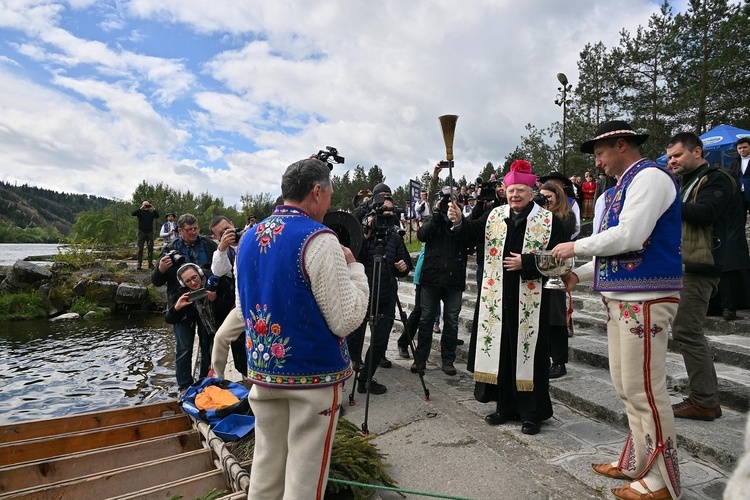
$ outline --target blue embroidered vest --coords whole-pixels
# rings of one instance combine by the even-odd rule
[[[682,289],[681,224],[681,212],[680,199],[676,195],[675,200],[667,210],[657,221],[653,232],[644,243],[641,250],[613,256],[597,257],[595,263],[594,290],[604,292],[678,291]],[[675,193],[679,192],[676,180],[666,170],[645,158],[638,162],[625,173],[616,186],[605,192],[606,211],[601,223],[600,232],[619,224],[619,216],[625,202],[628,187],[637,174],[647,168],[658,168],[671,178],[675,185]]]
[[[248,376],[253,382],[261,386],[291,388],[313,388],[333,385],[350,377],[353,373],[346,341],[330,331],[316,302],[304,266],[304,255],[306,246],[311,237],[329,229],[310,218],[302,211],[293,207],[279,206],[271,216],[258,223],[240,242],[237,259],[238,294],[245,323]]]

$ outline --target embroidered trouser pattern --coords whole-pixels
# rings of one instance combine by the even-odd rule
[[[669,325],[674,319],[679,301],[676,296],[650,301],[623,301],[603,298],[609,314],[607,326],[610,373],[614,387],[626,407],[630,433],[621,455],[618,468],[636,479],[642,478],[652,466],[657,466],[673,498],[679,498],[681,491],[674,418],[667,389],[665,368]]]
[[[253,385],[249,397],[250,405],[256,418],[254,455],[248,496],[248,500],[301,500],[322,499],[327,485],[331,452],[338,419],[343,383],[332,386],[313,389],[279,389]]]

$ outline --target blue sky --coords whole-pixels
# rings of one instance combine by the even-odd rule
[[[517,146],[528,122],[544,128],[562,116],[554,102],[558,84],[555,74],[562,71],[576,85],[578,54],[586,43],[601,41],[610,48],[618,42],[620,28],[636,31],[659,6],[651,0],[633,0],[627,3],[605,0],[453,1],[449,0],[317,1],[181,0],[67,1],[0,0],[0,180],[128,200],[139,182],[164,182],[180,190],[209,191],[234,205],[243,194],[280,193],[280,177],[287,165],[328,145],[336,146],[347,161],[333,172],[378,164],[392,186],[407,184],[446,155],[437,116],[459,114],[455,141],[456,177],[474,178],[488,160],[496,164]]]

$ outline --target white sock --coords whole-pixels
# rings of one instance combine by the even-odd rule
[[[661,475],[656,465],[654,465],[642,480],[650,490],[652,492],[654,492],[667,486]],[[639,481],[631,482],[630,488],[640,493],[648,493]]]

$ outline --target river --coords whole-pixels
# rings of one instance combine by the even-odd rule
[[[177,388],[174,372],[174,338],[171,326],[166,324],[161,315],[149,313],[114,315],[103,320],[58,322],[39,320],[0,323],[0,424],[86,412],[176,398]],[[38,245],[4,244],[0,246],[0,262],[25,257],[29,255],[47,255],[57,253],[57,245]]]
[[[41,256],[54,255],[58,253],[58,244],[35,244],[13,243],[0,243],[0,266],[8,266],[12,265],[18,260],[22,260],[29,256]]]

